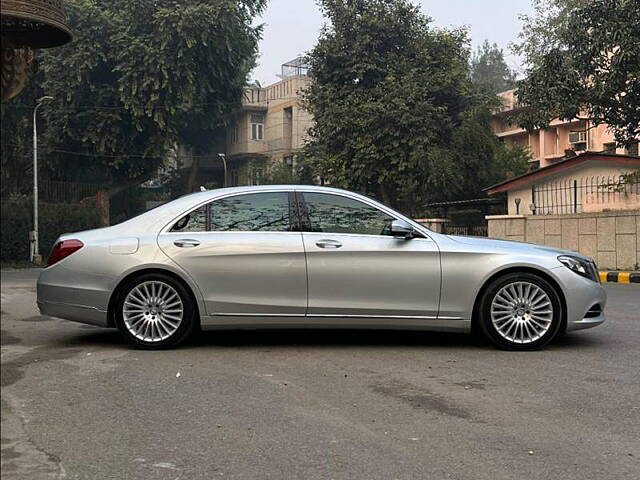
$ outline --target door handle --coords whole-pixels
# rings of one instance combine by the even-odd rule
[[[320,248],[332,249],[336,249],[341,247],[342,245],[341,243],[335,240],[327,239],[323,239],[316,242],[316,246]]]
[[[190,239],[182,239],[174,241],[174,245],[178,247],[185,248],[191,248],[200,245],[200,242],[196,240]]]

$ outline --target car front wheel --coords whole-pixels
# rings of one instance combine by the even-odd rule
[[[552,340],[560,329],[562,317],[561,303],[558,294],[553,286],[543,278],[537,275],[525,272],[508,274],[493,281],[486,290],[481,300],[480,317],[480,325],[484,334],[492,343],[500,348],[510,350],[534,350],[542,347]]]
[[[184,341],[193,330],[195,323],[195,306],[191,296],[184,286],[170,276],[159,274],[147,274],[134,279],[124,286],[120,293],[116,307],[116,323],[119,330],[130,343],[142,348],[157,349],[173,347]]]

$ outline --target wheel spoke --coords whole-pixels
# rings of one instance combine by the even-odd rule
[[[182,300],[179,294],[171,285],[159,280],[153,280],[144,282],[134,287],[126,296],[122,308],[122,313],[125,326],[132,335],[143,342],[158,342],[173,336],[180,326],[184,315],[184,308]]]
[[[514,324],[515,320],[513,318],[509,318],[507,321],[497,326],[497,329],[503,331],[508,327],[510,327]]]
[[[171,326],[167,326],[166,321],[163,319],[159,319],[158,324],[157,322],[158,330],[161,331],[161,336],[163,336],[168,334],[170,335],[174,326],[169,324]]]
[[[499,335],[511,342],[521,344],[532,343],[547,333],[551,326],[554,312],[549,295],[540,287],[533,283],[525,281],[516,281],[503,286],[495,295],[491,304],[490,312],[492,324]]]

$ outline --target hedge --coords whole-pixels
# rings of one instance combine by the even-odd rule
[[[39,203],[39,247],[40,253],[45,260],[55,241],[61,234],[91,229],[99,227],[99,212],[94,202],[79,204],[55,204]],[[2,200],[1,207],[0,235],[1,261],[6,262],[29,260],[29,233],[33,228],[33,201],[27,197],[18,199]]]

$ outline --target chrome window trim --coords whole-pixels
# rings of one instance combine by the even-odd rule
[[[273,234],[295,234],[299,235],[303,232],[295,231],[270,231],[266,230],[262,231],[243,231],[239,230],[229,231],[217,231],[214,230],[210,231],[188,232],[174,232],[168,231],[163,234],[173,235],[180,235],[184,236],[200,234],[266,234],[264,233]]]
[[[400,238],[389,235],[360,234],[351,233],[323,232],[290,232],[293,233],[301,233],[305,235],[334,236],[341,235],[339,236],[357,237],[361,238],[363,237],[368,238],[387,239],[399,241],[408,241],[404,238]],[[425,240],[430,242],[434,241],[430,238],[426,238],[416,237],[411,239],[411,241],[420,240]],[[283,233],[289,233],[288,231]]]
[[[465,320],[461,317],[439,316],[403,315],[374,315],[352,314],[294,314],[272,313],[216,313],[208,316],[213,317],[217,316],[250,317],[288,317],[311,318],[366,318],[389,319],[411,319],[440,320]]]

